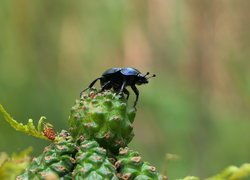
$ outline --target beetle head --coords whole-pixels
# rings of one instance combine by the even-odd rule
[[[148,79],[157,76],[155,74],[151,75],[153,76],[147,77],[149,74],[149,73],[148,71],[145,75],[141,74],[139,74],[137,75],[137,79],[136,83],[137,85],[146,84],[148,83]]]

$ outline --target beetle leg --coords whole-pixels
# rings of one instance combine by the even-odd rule
[[[80,97],[81,97],[83,92],[93,87],[93,86],[96,82],[98,80],[102,78],[100,77],[98,78],[97,78],[93,81],[92,81],[88,87],[80,92]]]
[[[128,90],[125,88],[124,87],[124,92],[127,96],[127,101],[128,99],[130,94]]]
[[[134,103],[134,108],[136,106],[139,96],[139,92],[135,85],[131,85],[132,90],[133,90],[136,95],[136,99]]]
[[[106,82],[101,88],[101,91],[100,92],[104,91],[104,89],[112,82],[110,81]]]
[[[126,84],[126,81],[124,81],[120,89],[119,94],[121,94],[125,91],[124,90]]]

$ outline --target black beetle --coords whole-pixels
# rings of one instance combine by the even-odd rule
[[[123,91],[127,96],[127,100],[129,97],[129,92],[126,88],[126,86],[130,86],[134,92],[136,96],[136,99],[134,103],[134,108],[136,105],[138,100],[139,94],[139,92],[135,85],[139,85],[148,83],[148,79],[152,77],[153,77],[157,76],[154,74],[150,77],[145,77],[150,74],[149,73],[148,71],[145,75],[141,73],[137,69],[129,67],[125,67],[127,68],[111,68],[105,71],[102,75],[102,76],[97,78],[91,82],[89,86],[80,93],[81,96],[84,91],[85,91],[93,86],[96,82],[96,81],[100,80],[101,88],[101,92],[112,88],[120,94],[122,95]]]

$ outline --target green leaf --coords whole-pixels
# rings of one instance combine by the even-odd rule
[[[43,115],[40,119],[38,123],[37,128],[35,126],[32,119],[29,119],[27,124],[25,125],[21,123],[18,122],[10,116],[1,104],[0,105],[0,113],[2,113],[6,121],[16,130],[27,134],[35,137],[47,140],[49,140],[43,133],[42,131],[44,126],[46,126],[47,123],[44,123],[45,118],[46,119]]]

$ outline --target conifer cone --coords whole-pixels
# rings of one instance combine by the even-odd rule
[[[91,89],[89,94],[82,95],[81,99],[76,101],[75,105],[72,107],[71,112],[69,119],[71,135],[76,138],[82,135],[86,138],[91,140],[95,140],[103,147],[109,151],[114,154],[118,153],[120,147],[126,147],[133,137],[134,136],[132,124],[134,120],[135,114],[135,109],[128,107],[126,99],[110,91],[99,92],[98,94],[96,90]]]
[[[84,140],[80,145],[79,150],[77,153],[75,157],[76,161],[76,166],[72,174],[73,175],[73,179],[78,180],[84,179],[95,180],[118,180],[118,178],[116,175],[116,170],[113,164],[109,161],[107,156],[107,152],[104,148],[100,147],[98,143],[96,141]]]
[[[83,179],[90,180],[102,180],[135,179],[146,180],[165,179],[165,177],[156,172],[155,168],[148,163],[142,161],[138,153],[127,148],[125,148],[132,139],[134,135],[132,125],[135,115],[135,109],[128,106],[126,99],[110,91],[98,92],[92,89],[90,93],[82,96],[80,100],[77,100],[71,111],[69,119],[70,126],[69,133],[63,130],[58,136],[51,136],[50,131],[46,131],[46,135],[51,139],[55,139],[53,143],[45,148],[43,153],[32,161],[24,173],[16,178],[21,180],[32,179],[74,179],[79,180]]]
[[[70,177],[70,175],[75,165],[75,162],[74,157],[76,153],[77,149],[72,137],[65,131],[62,131],[59,135],[58,142],[55,142],[46,147],[45,148],[42,154],[36,158],[33,159],[30,165],[23,174],[17,177],[18,180],[37,179],[50,179],[54,178],[56,179],[59,177],[65,177],[64,179],[70,179],[66,177]]]
[[[117,161],[115,164],[118,173],[117,175],[120,179],[129,180],[162,180],[167,179],[167,177],[162,175],[157,172],[155,167],[146,162],[143,162],[141,157],[140,157],[138,152],[130,150],[126,147],[127,148],[121,148],[117,157]]]

